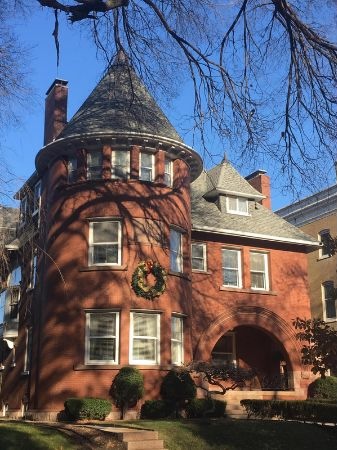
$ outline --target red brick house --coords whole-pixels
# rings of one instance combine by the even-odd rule
[[[67,398],[77,396],[107,397],[112,380],[121,367],[132,364],[141,370],[145,378],[146,398],[158,398],[162,378],[172,366],[196,360],[228,362],[245,367],[254,367],[259,375],[242,391],[226,397],[271,397],[304,398],[309,380],[308,370],[301,365],[300,351],[290,320],[297,316],[309,317],[310,311],[307,283],[306,253],[316,247],[316,241],[271,212],[270,207],[269,178],[260,170],[244,180],[226,160],[209,171],[203,170],[200,156],[184,143],[128,64],[118,59],[71,120],[66,122],[67,83],[57,79],[46,94],[45,145],[36,156],[36,171],[17,195],[21,202],[20,222],[16,239],[7,245],[17,279],[21,267],[21,280],[15,282],[19,292],[16,314],[8,315],[8,299],[13,291],[10,276],[2,291],[5,308],[2,330],[1,398],[3,414],[21,416],[26,410],[33,417],[54,418]],[[132,277],[139,263],[149,259],[167,271],[166,287],[160,295],[150,299],[138,296],[131,286]],[[152,276],[152,283],[159,279]]]

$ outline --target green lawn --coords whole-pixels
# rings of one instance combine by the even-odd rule
[[[184,421],[149,421],[145,420],[124,422],[125,424],[158,430],[165,442],[165,446],[170,450],[265,450],[313,450],[321,448],[325,450],[337,450],[337,434],[336,429],[315,425],[292,422],[253,420],[218,420]]]
[[[1,450],[74,450],[78,449],[68,437],[57,431],[47,427],[41,427],[36,425],[10,422],[0,422],[0,446]]]

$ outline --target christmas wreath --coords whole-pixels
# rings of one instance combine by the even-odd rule
[[[133,289],[137,296],[140,296],[151,300],[161,295],[165,291],[166,287],[166,278],[167,274],[165,270],[158,262],[154,262],[150,260],[146,260],[139,263],[132,276],[131,285]],[[155,284],[152,286],[148,285],[147,276],[151,273],[155,278]]]

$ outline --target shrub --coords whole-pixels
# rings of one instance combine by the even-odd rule
[[[172,404],[167,402],[163,400],[148,400],[142,405],[141,412],[141,419],[161,419],[166,418],[172,415],[173,411]]]
[[[210,399],[192,399],[186,408],[187,418],[199,418],[208,417],[217,418],[225,416],[226,403],[225,401]]]
[[[253,416],[263,418],[269,418],[278,417],[287,420],[298,420],[328,423],[328,422],[337,423],[337,404],[325,403],[305,400],[301,401],[262,400],[241,400],[241,405],[245,407],[248,417]]]
[[[109,401],[105,399],[95,398],[70,398],[65,401],[64,405],[67,417],[72,420],[87,419],[93,419],[104,420],[107,415],[111,412],[112,405]]]
[[[326,399],[333,400],[337,401],[337,377],[331,377],[321,378],[317,379],[309,385],[308,392],[308,398]]]
[[[143,397],[144,393],[144,384],[143,377],[137,368],[129,367],[123,367],[118,373],[115,378],[113,382],[110,390],[110,394],[113,400],[116,405],[121,411],[121,418],[123,419],[125,415],[126,410],[131,407],[136,405],[137,401]]]
[[[184,409],[188,402],[195,398],[196,394],[196,388],[194,383],[189,373],[183,370],[176,369],[169,371],[163,380],[161,387],[161,397],[169,403],[171,403],[176,412],[176,416],[180,410]]]

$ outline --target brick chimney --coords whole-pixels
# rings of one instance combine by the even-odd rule
[[[253,187],[263,195],[266,197],[259,202],[268,209],[271,209],[270,185],[270,179],[265,170],[257,170],[251,174],[244,178],[251,184],[252,188]]]
[[[67,122],[67,106],[68,92],[67,81],[56,78],[46,93],[45,108],[44,144],[44,146],[56,139],[56,138],[63,129]]]

